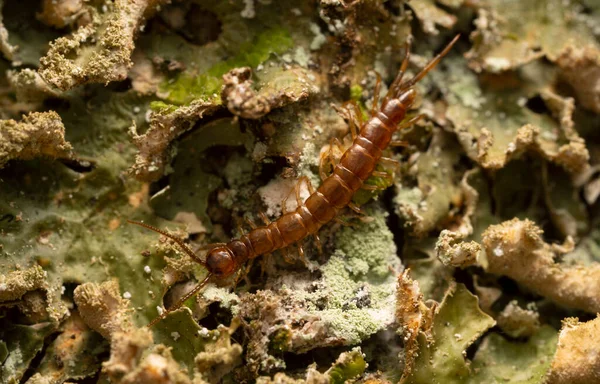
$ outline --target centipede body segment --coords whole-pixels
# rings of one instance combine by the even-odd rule
[[[148,325],[151,326],[179,307],[207,284],[212,277],[223,279],[237,272],[247,261],[294,244],[310,235],[316,235],[322,226],[333,220],[341,210],[350,205],[353,195],[363,187],[365,181],[374,172],[383,152],[390,144],[394,132],[415,122],[419,117],[400,124],[415,101],[416,93],[414,85],[439,63],[460,37],[456,36],[451,42],[416,75],[410,79],[403,82],[403,77],[408,65],[409,54],[408,50],[397,75],[379,107],[375,99],[370,119],[365,122],[355,136],[351,145],[344,153],[330,176],[325,179],[316,191],[312,191],[309,197],[293,211],[284,214],[272,223],[263,216],[265,225],[253,229],[248,233],[227,243],[211,244],[204,262],[179,239],[163,231],[143,223],[130,222],[158,232],[174,240],[196,262],[204,266],[208,271],[207,277],[191,291],[183,297],[170,309],[165,311]]]

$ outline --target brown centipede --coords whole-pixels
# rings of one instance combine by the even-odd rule
[[[353,195],[361,188],[367,187],[364,183],[367,178],[376,172],[376,165],[383,160],[382,152],[390,145],[394,131],[413,125],[421,116],[420,115],[403,122],[416,97],[415,84],[437,65],[457,41],[458,35],[418,73],[409,80],[403,81],[403,77],[408,65],[410,53],[407,45],[406,53],[399,70],[380,106],[378,108],[379,82],[377,82],[371,116],[361,127],[358,133],[352,131],[353,143],[343,154],[338,164],[336,164],[331,175],[327,176],[316,191],[308,182],[310,196],[293,211],[284,214],[271,223],[265,215],[261,216],[266,225],[252,229],[249,233],[227,243],[215,243],[202,247],[209,250],[204,261],[180,239],[166,232],[146,224],[133,221],[129,222],[157,232],[175,241],[193,260],[206,268],[208,272],[206,277],[172,307],[165,310],[148,325],[151,326],[182,306],[184,302],[200,291],[213,276],[220,279],[230,276],[240,269],[247,261],[297,243],[310,235],[316,236],[321,227],[335,218],[339,211],[348,206],[357,209],[351,202]]]

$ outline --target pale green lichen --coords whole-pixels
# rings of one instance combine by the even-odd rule
[[[479,79],[462,64],[453,65],[450,75],[448,99],[450,103],[447,116],[453,124],[458,138],[468,156],[485,168],[496,170],[502,168],[509,161],[520,156],[527,151],[535,151],[547,159],[561,166],[574,175],[588,167],[589,154],[580,136],[573,130],[570,114],[559,116],[558,122],[545,114],[538,114],[526,108],[527,101],[538,93],[549,98],[548,91],[543,90],[538,83],[547,71],[541,64],[535,63],[521,69],[521,73],[511,72]]]
[[[576,1],[546,0],[537,0],[525,3],[517,0],[505,1],[493,0],[485,3],[479,12],[479,17],[475,22],[477,29],[474,33],[472,38],[474,45],[469,54],[472,61],[470,65],[479,71],[483,69],[490,72],[502,72],[527,63],[540,57],[544,56],[554,61],[566,49],[575,45],[588,45],[593,46],[597,49],[599,45],[595,37],[595,30],[598,26],[597,20],[591,15],[585,14],[580,3]]]
[[[436,314],[434,315],[429,337],[422,331],[418,335],[419,352],[414,362],[414,367],[412,371],[408,371],[406,376],[403,376],[402,383],[461,383],[466,381],[470,375],[470,370],[465,357],[465,350],[486,331],[494,325],[495,321],[479,309],[477,297],[471,294],[461,283],[449,289]]]
[[[545,383],[545,375],[552,361],[552,356],[556,348],[557,337],[556,330],[546,325],[541,328],[528,339],[526,343],[518,342],[512,342],[495,333],[488,335],[483,341],[474,357],[471,367],[473,374],[467,383],[488,383],[497,382],[527,384],[538,384]]]

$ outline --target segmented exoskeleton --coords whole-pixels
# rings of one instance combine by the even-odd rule
[[[354,193],[364,186],[365,180],[375,172],[375,167],[382,158],[382,151],[389,146],[394,132],[411,125],[422,116],[418,116],[400,124],[415,101],[416,91],[413,86],[440,62],[460,37],[456,36],[451,42],[416,75],[412,79],[403,81],[403,76],[408,66],[409,54],[408,48],[398,74],[392,83],[380,106],[377,106],[378,88],[376,92],[370,119],[362,125],[358,134],[354,134],[352,145],[346,150],[330,176],[326,177],[316,191],[309,185],[310,196],[293,211],[284,214],[273,222],[269,222],[265,215],[261,215],[266,225],[252,229],[249,233],[227,243],[217,243],[207,246],[208,252],[205,261],[200,258],[179,239],[163,231],[143,223],[130,222],[158,232],[172,239],[196,262],[202,265],[209,271],[205,279],[184,296],[171,308],[165,311],[148,325],[151,326],[181,305],[205,286],[213,276],[222,279],[233,274],[248,261],[257,257],[291,245],[317,233],[322,226],[334,219],[340,210],[350,205]]]

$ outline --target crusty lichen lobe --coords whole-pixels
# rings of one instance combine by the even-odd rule
[[[555,263],[554,257],[567,252],[563,247],[547,244],[542,239],[543,232],[530,220],[520,220],[516,218],[498,225],[491,226],[483,233],[483,244],[486,252],[488,265],[487,272],[510,277],[529,289],[567,307],[580,309],[593,313],[600,312],[600,263],[589,266],[565,266]]]

